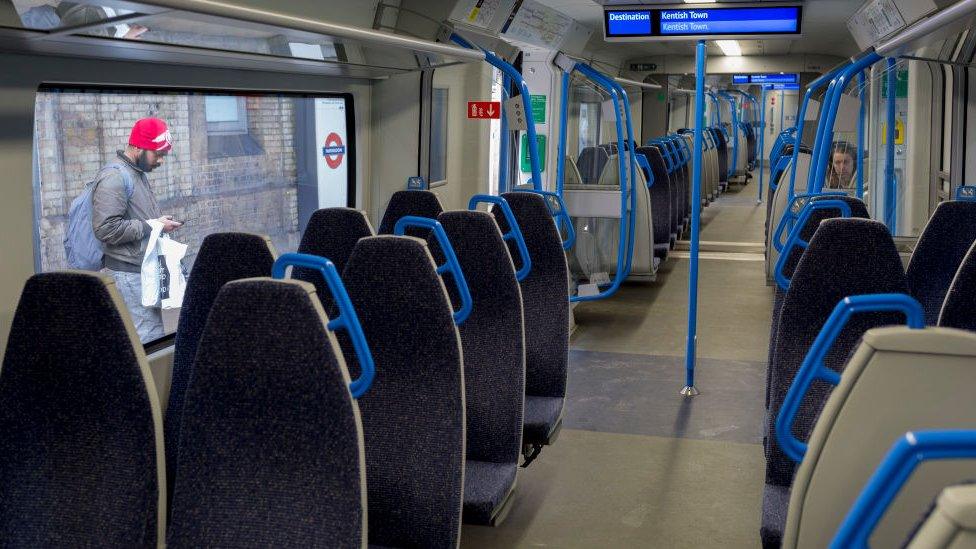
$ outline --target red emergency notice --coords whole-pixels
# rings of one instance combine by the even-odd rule
[[[467,116],[470,119],[500,119],[501,107],[500,102],[488,101],[468,101]]]

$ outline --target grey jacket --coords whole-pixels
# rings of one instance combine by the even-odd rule
[[[105,170],[95,182],[95,189],[93,193],[92,223],[95,236],[104,243],[103,265],[111,270],[129,272],[140,272],[148,237],[151,230],[146,220],[161,218],[161,211],[149,185],[146,174],[125,157],[123,153],[118,151],[120,162],[128,172],[134,187],[131,200],[127,199],[122,177],[116,170]]]

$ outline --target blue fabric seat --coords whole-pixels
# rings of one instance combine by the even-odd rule
[[[524,310],[526,361],[526,389],[523,445],[538,447],[552,442],[561,424],[562,408],[566,393],[569,340],[569,301],[568,266],[561,239],[543,196],[530,192],[511,192],[502,195],[509,203],[526,241],[532,264],[530,275],[520,283]],[[503,232],[508,232],[508,225],[501,213],[496,208],[494,215]],[[509,242],[516,269],[521,268],[521,260]]]
[[[960,265],[952,281],[941,309],[937,324],[941,326],[976,331],[976,242],[970,248]]]
[[[164,540],[166,491],[161,408],[148,362],[124,303],[111,278],[97,273],[58,272],[33,275],[25,284],[14,316],[0,375],[0,543],[6,547],[151,547]]]
[[[672,234],[676,234],[677,226],[673,227],[676,216],[673,212],[680,206],[672,203],[673,197],[669,179],[665,176],[659,179],[658,175],[650,161],[651,156],[660,157],[660,153],[656,148],[648,147],[638,147],[635,152],[644,155],[651,167],[651,172],[646,175],[649,182],[653,176],[653,183],[649,189],[652,210],[653,232],[653,252],[658,257],[665,258],[671,248]]]
[[[456,547],[459,541],[463,495],[465,427],[464,377],[460,342],[448,296],[425,242],[411,237],[378,236],[359,239],[341,276],[360,320],[375,363],[376,376],[368,392],[358,399],[365,438],[369,539],[370,544],[397,547]],[[347,358],[355,354],[344,343],[343,352]]]
[[[472,312],[458,328],[462,345],[464,364],[466,427],[466,457],[463,520],[468,523],[496,525],[515,483],[521,446],[525,384],[525,357],[522,298],[512,259],[493,215],[475,211],[447,211],[438,216],[458,259],[472,298]],[[433,239],[427,243],[439,265],[445,261],[439,247]],[[461,306],[454,282],[446,279],[446,286],[454,302]]]
[[[337,207],[317,210],[311,216],[303,234],[297,252],[327,258],[334,264],[338,272],[342,272],[358,239],[374,235],[373,230],[365,212],[350,208]],[[308,282],[313,284],[327,314],[332,315],[338,314],[333,305],[331,294],[322,276],[318,271],[301,267],[295,267],[291,278]],[[346,337],[344,332],[339,332],[339,337]]]
[[[882,293],[907,293],[906,279],[898,253],[887,227],[879,222],[857,218],[825,219],[820,223],[795,269],[791,283],[783,299],[770,367],[766,437],[764,441],[766,460],[766,484],[789,488],[796,468],[775,442],[774,423],[788,391],[809,349],[829,315],[840,300],[851,295]],[[842,371],[849,355],[864,332],[871,328],[905,322],[902,315],[891,313],[857,314],[841,332],[825,359],[825,365],[838,372]],[[829,385],[816,383],[799,409],[793,433],[802,440],[808,439],[818,416],[829,395]],[[770,496],[771,491],[767,488],[763,505],[763,517],[760,534],[764,546],[774,546],[782,534],[785,511],[777,507],[777,499]]]
[[[824,219],[838,218],[843,214],[839,208],[826,208],[812,211],[810,216],[800,232],[800,238],[809,242]],[[774,343],[779,323],[779,315],[786,292],[776,284],[774,288],[774,300],[771,319],[768,358],[767,364],[772,364],[773,358]],[[835,195],[824,195],[811,198],[812,201],[829,200],[842,200],[850,206],[852,217],[866,219],[870,217],[864,202],[854,197]],[[791,250],[784,264],[783,273],[787,278],[791,278],[803,254],[804,250],[798,246]],[[769,407],[769,393],[771,368],[767,368],[766,389],[766,406]]]
[[[437,196],[431,191],[416,190],[396,191],[391,197],[379,226],[378,234],[393,234],[396,223],[404,216],[415,216],[435,219],[444,210]],[[429,230],[417,227],[411,227],[406,231],[407,235],[425,239],[429,234]]]
[[[212,306],[220,290],[227,282],[246,278],[270,276],[275,257],[272,244],[267,236],[245,233],[228,233],[213,233],[204,238],[187,281],[175,342],[172,380],[168,406],[165,413],[166,456],[170,474],[168,481],[171,493],[175,470],[178,460],[177,446],[186,390],[192,377],[193,364],[199,342]]]
[[[940,311],[954,277],[964,257],[976,240],[976,202],[961,201],[941,202],[931,216],[917,243],[907,270],[908,287],[911,295],[922,304],[927,325],[935,325],[938,321]]]
[[[338,345],[326,329],[327,322],[310,283],[257,278],[226,283],[216,298],[199,343],[191,384],[187,388],[179,442],[179,457],[171,514],[169,547],[290,546],[315,547],[360,547],[366,538],[365,473],[362,432],[358,410],[348,389],[350,380]]]

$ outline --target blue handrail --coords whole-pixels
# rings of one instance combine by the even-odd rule
[[[734,175],[737,170],[738,166],[737,164],[739,143],[738,134],[738,123],[739,125],[736,101],[732,95],[724,92],[718,94],[729,102],[732,121],[732,136],[733,146],[731,166],[729,168],[729,175]]]
[[[782,240],[783,233],[788,227],[791,231],[795,225],[793,222],[798,219],[799,215],[803,210],[803,208],[810,199],[823,196],[847,196],[843,191],[827,191],[819,193],[803,193],[795,195],[784,212],[774,232],[772,240],[773,245],[777,252],[781,252],[786,244]]]
[[[563,72],[561,78],[561,107],[560,111],[558,152],[556,182],[556,193],[561,196],[563,192],[565,172],[565,160],[567,145],[567,129],[569,94],[570,72]]]
[[[692,167],[691,180],[691,222],[689,272],[689,292],[685,362],[686,378],[685,385],[680,392],[687,397],[698,394],[694,378],[696,362],[698,302],[699,292],[698,284],[699,270],[702,164],[702,144],[704,131],[703,114],[705,110],[704,102],[705,92],[704,88],[705,76],[706,44],[704,40],[698,40],[696,44],[695,129],[693,145],[695,162]]]
[[[624,110],[629,121],[629,104],[623,109],[620,102],[624,96],[616,83],[585,63],[577,62],[572,69],[583,75],[609,94],[615,109],[615,123],[617,135],[618,157],[618,170],[620,175],[621,211],[617,260],[617,269],[612,284],[606,289],[597,294],[585,296],[574,295],[569,298],[571,302],[587,301],[601,299],[614,294],[629,274],[633,255],[633,236],[636,226],[636,202],[635,173],[631,173],[629,181],[624,161],[624,142],[633,143],[632,130],[625,136],[624,123],[619,113]],[[633,167],[633,159],[627,155]]]
[[[826,172],[823,168],[826,164],[828,151],[830,150],[834,132],[834,125],[837,115],[839,103],[848,82],[853,76],[882,59],[876,52],[870,51],[845,68],[841,72],[832,83],[833,90],[829,95],[829,103],[825,104],[827,109],[822,131],[818,133],[813,153],[808,179],[808,189],[814,192],[819,191],[823,188]]]
[[[865,120],[867,104],[865,100],[865,95],[866,81],[865,70],[858,73],[859,96],[860,106],[859,104],[857,150],[857,163],[855,167],[856,173],[856,197],[863,200],[864,194],[864,167],[863,159],[865,132]]]
[[[805,114],[812,96],[814,92],[825,84],[829,83],[846,65],[841,65],[830,70],[816,79],[808,85],[802,101],[799,106],[796,120],[795,141],[791,160],[792,166],[788,190],[789,192],[788,196],[791,200],[795,193],[795,185],[799,150],[803,137],[803,131],[805,123]],[[822,104],[819,113],[823,118],[824,109]]]
[[[842,200],[832,199],[815,201],[811,200],[806,203],[797,221],[787,238],[786,243],[777,260],[775,267],[774,275],[778,286],[784,291],[788,290],[791,280],[787,278],[784,273],[788,259],[792,252],[793,248],[798,246],[805,249],[809,246],[809,242],[802,239],[800,235],[805,225],[815,210],[832,209],[839,209],[842,217],[851,218],[851,209],[848,203]]]
[[[837,304],[808,351],[800,368],[786,396],[775,422],[776,440],[783,452],[795,462],[801,462],[807,450],[807,444],[797,439],[792,432],[793,424],[803,399],[814,381],[818,380],[836,387],[840,382],[842,376],[824,364],[825,357],[846,325],[854,314],[870,312],[899,312],[905,314],[908,327],[912,329],[924,329],[924,313],[921,306],[916,300],[905,294],[890,293],[888,294],[869,294],[846,297]]]
[[[522,259],[522,266],[516,273],[517,280],[521,282],[529,275],[531,268],[531,258],[518,223],[510,206],[507,201],[502,197],[483,194],[473,195],[468,204],[468,210],[476,210],[478,203],[484,203],[497,205],[503,214],[509,227],[509,231],[503,234],[503,239],[506,241],[514,240],[517,249]]]
[[[462,324],[469,316],[473,308],[473,301],[468,286],[453,248],[442,225],[437,221],[433,219],[414,216],[405,216],[397,221],[394,228],[394,235],[403,236],[407,227],[413,226],[432,230],[446,260],[444,264],[437,266],[436,270],[439,275],[450,272],[458,289],[461,300],[461,308],[452,314],[456,325]]]
[[[759,186],[757,194],[757,203],[761,203],[763,199],[764,170],[762,168],[762,158],[764,147],[766,103],[766,94],[768,87],[767,85],[761,85],[761,97],[760,102],[763,107],[758,107],[760,111],[760,118],[758,124],[758,140],[756,157],[759,164]],[[769,167],[772,167],[771,162]]]
[[[565,227],[567,235],[566,240],[562,242],[563,249],[568,250],[572,248],[576,240],[576,232],[569,213],[562,196],[553,191],[549,191],[533,189],[526,189],[520,192],[529,192],[538,194],[544,197],[547,206],[558,227],[560,226]],[[553,209],[552,205],[549,199],[553,200],[557,203],[558,209]]]
[[[636,236],[637,189],[636,184],[636,153],[633,146],[635,142],[632,122],[631,105],[626,90],[614,79],[605,77],[610,84],[615,87],[620,95],[623,111],[625,115],[625,124],[627,141],[624,150],[628,151],[629,169],[629,188],[631,213],[630,218],[630,225],[628,233],[625,272],[628,276],[632,270],[633,252]]]
[[[962,459],[976,459],[976,430],[930,430],[924,431],[908,432],[893,445],[871,477],[842,523],[830,545],[831,549],[867,548],[869,538],[899,492],[917,467],[923,462],[933,460]]]
[[[354,307],[334,264],[325,258],[308,254],[286,253],[279,256],[272,266],[272,277],[276,279],[284,279],[288,267],[303,267],[319,271],[326,283],[340,314],[328,322],[327,329],[331,331],[346,330],[353,346],[360,368],[360,377],[350,383],[349,387],[352,397],[359,398],[368,390],[375,376],[375,367],[373,358]]]
[[[526,131],[528,142],[527,146],[531,169],[533,187],[538,190],[542,189],[541,169],[538,154],[536,129],[531,107],[531,95],[527,84],[522,74],[510,64],[484,48],[478,48],[456,33],[451,33],[450,40],[465,48],[472,49],[480,49],[484,53],[486,62],[497,68],[518,85],[527,123]]]

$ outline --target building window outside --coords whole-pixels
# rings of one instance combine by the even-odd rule
[[[248,132],[247,119],[247,114],[244,97],[232,96],[205,96],[205,112],[208,134],[215,135],[241,134]]]

